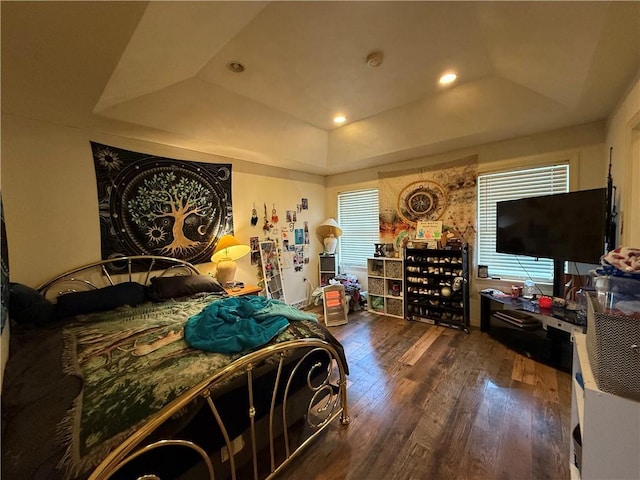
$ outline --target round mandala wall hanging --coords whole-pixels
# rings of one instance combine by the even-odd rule
[[[414,225],[419,221],[430,221],[439,220],[445,212],[448,205],[448,200],[447,195],[442,186],[435,182],[427,180],[414,182],[405,187],[398,196],[397,209],[399,215],[407,222]]]

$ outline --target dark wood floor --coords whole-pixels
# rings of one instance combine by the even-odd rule
[[[331,328],[332,333],[344,343],[350,370],[348,389],[351,424],[345,428],[336,422],[293,463],[279,478],[286,479],[438,479],[568,479],[571,379],[570,375],[538,363],[508,349],[478,329],[472,328],[470,333],[362,312],[350,313],[348,325]]]

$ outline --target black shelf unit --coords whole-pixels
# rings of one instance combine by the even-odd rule
[[[405,316],[409,320],[460,329],[468,333],[469,319],[469,272],[468,263],[469,249],[467,244],[463,244],[460,249],[453,250],[416,248],[405,248],[404,256]]]

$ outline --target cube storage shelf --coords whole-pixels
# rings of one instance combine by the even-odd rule
[[[319,261],[319,275],[320,279],[319,284],[321,287],[329,285],[329,280],[335,278],[337,274],[336,256],[327,254],[320,254]]]
[[[405,249],[404,260],[405,306],[406,317],[410,320],[450,327],[463,330],[468,333],[469,318],[468,263],[468,245],[463,244],[460,250],[412,248]]]
[[[376,257],[367,259],[368,295],[367,299],[368,311],[382,315],[387,315],[395,317],[404,318],[403,260],[399,258]]]

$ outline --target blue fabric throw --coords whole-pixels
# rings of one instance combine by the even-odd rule
[[[199,313],[190,317],[184,327],[184,334],[187,344],[194,348],[210,352],[225,353],[237,353],[263,345],[287,328],[290,320],[308,320],[317,321],[316,316],[299,310],[280,301],[259,296],[238,296],[215,301],[207,306]]]

